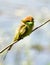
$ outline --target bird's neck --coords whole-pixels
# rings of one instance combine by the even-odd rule
[[[34,23],[35,22],[28,22],[25,24],[31,28],[32,26],[33,28]]]

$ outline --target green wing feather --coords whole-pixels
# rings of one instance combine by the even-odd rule
[[[22,27],[21,25],[20,34],[20,38],[22,38],[26,36],[28,31],[28,26],[24,25]]]
[[[26,36],[27,30],[28,32],[28,27],[26,25],[22,25],[22,27],[21,25],[18,31],[15,35],[14,40],[15,41],[19,40]]]

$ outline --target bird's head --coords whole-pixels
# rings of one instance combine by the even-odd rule
[[[32,16],[28,16],[26,17],[21,21],[26,24],[27,23],[31,22],[34,23],[34,18]]]

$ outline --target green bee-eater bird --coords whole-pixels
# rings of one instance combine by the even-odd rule
[[[28,16],[21,21],[22,24],[21,25],[17,31],[13,40],[13,43],[16,42],[25,37],[31,33],[34,26],[34,18],[32,16]],[[10,49],[13,45],[12,44],[9,48],[9,51]]]
[[[21,21],[22,23],[17,32],[15,35],[14,40],[15,41],[19,40],[23,38],[31,33],[34,25],[34,18],[32,16],[28,16]]]

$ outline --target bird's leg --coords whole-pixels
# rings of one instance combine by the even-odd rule
[[[8,49],[8,51],[10,51],[12,47],[16,42],[20,40],[19,38],[18,40],[13,42],[14,43],[10,45]]]
[[[9,46],[8,51],[12,50],[11,49],[14,44],[13,44]]]

